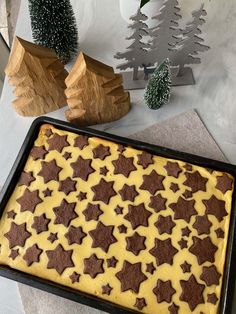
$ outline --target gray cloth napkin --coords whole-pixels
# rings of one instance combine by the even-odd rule
[[[142,131],[130,136],[132,138],[178,150],[199,155],[221,161],[226,161],[225,157],[205,127],[195,111],[189,111],[159,124],[154,125]],[[24,308],[26,314],[79,314],[98,314],[103,312],[91,308],[56,296],[27,286],[22,284],[18,284],[19,290]]]

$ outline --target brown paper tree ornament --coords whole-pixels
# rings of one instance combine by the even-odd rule
[[[14,43],[13,49],[7,66],[5,72],[9,78],[9,84],[15,86],[14,94],[17,99],[12,103],[17,113],[23,116],[38,116],[58,109],[66,105],[66,98],[64,93],[65,87],[65,79],[68,74],[63,65],[58,59],[54,51],[45,47],[33,44],[18,37],[16,37]]]
[[[80,53],[71,71],[65,81],[67,88],[65,92],[69,108],[65,113],[67,120],[78,125],[90,125],[110,122],[119,119],[130,111],[130,97],[129,93],[124,91],[122,84],[123,83],[122,76],[118,74],[115,74],[113,68],[98,61],[82,53]]]

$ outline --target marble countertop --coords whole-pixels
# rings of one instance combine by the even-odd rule
[[[171,102],[157,111],[150,111],[143,103],[143,90],[131,91],[132,109],[128,115],[119,121],[95,127],[98,129],[124,136],[141,130],[148,126],[194,108],[199,114],[204,123],[230,162],[236,164],[236,67],[236,40],[234,32],[236,28],[236,0],[217,0],[211,1],[205,0],[205,7],[208,12],[207,22],[203,27],[204,36],[207,45],[211,46],[211,50],[202,55],[202,64],[193,67],[196,82],[195,86],[176,87],[172,89]],[[115,67],[117,61],[112,56],[118,51],[122,51],[126,48],[127,25],[120,15],[119,0],[71,0],[75,12],[78,25],[80,40],[80,49],[89,55]],[[13,98],[12,90],[6,79],[0,103],[0,167],[1,171],[0,186],[3,185],[12,166],[33,118],[24,118],[17,115],[11,105]],[[19,314],[23,312],[16,283],[1,278],[0,283],[0,303],[1,313],[8,314],[15,313]],[[22,0],[16,31],[16,35],[28,40],[32,40],[27,0]],[[190,10],[199,8],[201,0],[191,0],[187,1],[182,0],[184,17],[190,17]],[[64,119],[65,108],[47,115],[55,118]]]

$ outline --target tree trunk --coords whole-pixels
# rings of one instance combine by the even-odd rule
[[[180,65],[179,66],[179,70],[177,76],[179,77],[184,75],[185,69],[184,65],[182,64]]]
[[[133,71],[133,80],[138,80],[138,67],[135,67]]]

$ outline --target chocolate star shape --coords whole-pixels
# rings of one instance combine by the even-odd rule
[[[65,235],[66,239],[67,238],[69,245],[75,244],[76,243],[80,245],[82,242],[84,237],[86,237],[86,233],[84,233],[82,228],[81,227],[77,227],[71,226],[70,227],[68,231]]]
[[[161,211],[166,209],[166,203],[167,199],[162,197],[159,193],[158,195],[154,196],[151,196],[150,198],[150,202],[148,206],[154,209],[157,213]]]
[[[168,161],[165,167],[164,165],[165,170],[166,169],[168,176],[172,176],[176,178],[178,178],[180,171],[181,173],[181,168],[180,168],[178,163],[176,162],[172,162]]]
[[[79,282],[80,276],[81,275],[76,272],[73,272],[69,277],[71,280],[72,284],[77,283],[75,282]]]
[[[107,285],[103,285],[102,288],[102,294],[110,295],[111,292],[113,288],[109,286],[111,285],[108,284]]]
[[[179,188],[178,184],[174,183],[171,183],[170,188],[175,194],[179,189]]]
[[[154,163],[153,160],[153,156],[150,154],[146,152],[142,152],[142,153],[137,155],[138,159],[138,160],[137,164],[142,166],[144,170],[145,169],[149,166],[149,165]]]
[[[218,299],[215,293],[210,293],[212,294],[207,294],[207,302],[210,303],[214,304],[215,305],[217,303]]]
[[[58,233],[50,233],[49,237],[46,239],[48,240],[52,243],[53,243],[58,239],[57,234]]]
[[[228,175],[224,173],[222,176],[217,176],[216,179],[217,179],[217,183],[216,188],[222,192],[224,195],[227,191],[232,190],[234,180],[228,176]]]
[[[48,225],[50,221],[51,220],[47,218],[45,214],[40,215],[42,216],[38,216],[34,217],[34,222],[31,227],[36,230],[36,233],[39,234],[43,232],[48,230]]]
[[[9,257],[10,258],[13,260],[17,259],[15,258],[19,256],[19,249],[13,250],[15,249],[12,249],[10,254]]]
[[[169,313],[170,314],[178,314],[179,309],[179,305],[178,307],[175,303],[171,303],[173,304],[168,307]]]
[[[170,280],[166,281],[161,281],[163,280],[158,279],[156,287],[153,290],[153,291],[157,298],[157,302],[160,303],[165,301],[166,302],[170,303],[172,299],[173,294],[175,294],[176,290],[173,288]]]
[[[182,232],[182,236],[187,236],[188,237],[191,232],[189,228],[187,227],[181,229]]]
[[[39,159],[44,159],[45,155],[49,152],[45,150],[44,146],[39,146],[41,147],[35,146],[34,146],[31,151],[30,154],[35,161]]]
[[[50,197],[53,191],[48,188],[47,189],[43,191],[44,197]]]
[[[31,191],[27,188],[26,189],[21,197],[16,200],[20,205],[20,211],[22,212],[29,211],[33,213],[34,213],[36,206],[42,202],[41,198],[39,196],[39,190]]]
[[[146,303],[145,298],[136,298],[136,303],[135,301],[134,307],[138,308],[138,310],[142,310],[147,304]]]
[[[212,242],[209,236],[203,239],[197,238],[199,237],[193,237],[193,243],[192,245],[189,249],[190,252],[197,257],[198,263],[200,265],[207,261],[214,263],[215,261],[215,254],[217,250],[217,248]]]
[[[86,208],[83,212],[86,221],[94,220],[96,221],[98,220],[100,215],[104,213],[102,212],[104,211],[100,210],[100,205],[98,204],[95,205],[95,204],[88,203],[87,207]]]
[[[17,214],[13,211],[15,210],[10,210],[12,211],[7,212],[7,218],[12,219],[14,220],[16,215]]]
[[[197,210],[196,212],[194,205],[195,205],[195,200],[189,200],[191,201],[186,200],[181,197],[179,197],[177,203],[173,203],[168,206],[174,211],[174,219],[182,219],[189,223],[192,216],[197,214]]]
[[[65,152],[63,155],[63,159],[64,157],[66,161],[67,160],[71,158],[72,154],[68,152]]]
[[[73,219],[77,218],[78,216],[75,211],[75,209],[76,203],[69,203],[64,199],[63,199],[60,205],[61,206],[55,207],[54,206],[53,211],[56,217],[55,221],[53,222],[56,224],[62,224],[66,227],[68,227],[70,223]]]
[[[64,271],[65,269],[70,267],[74,267],[74,262],[73,264],[72,256],[73,250],[67,250],[69,251],[64,250],[64,249],[60,243],[54,250],[47,250],[46,253],[48,260],[47,268],[50,269],[54,269],[61,275]]]
[[[140,185],[140,189],[149,191],[153,196],[157,191],[162,190],[164,190],[164,187],[162,183],[165,177],[161,175],[157,174],[155,170],[151,170],[153,171],[148,175],[143,175],[143,182],[141,186]]]
[[[184,168],[188,171],[192,171],[193,169],[192,165],[188,164],[186,164],[182,167]]]
[[[228,215],[228,214],[225,208],[225,201],[220,200],[213,195],[209,200],[203,200],[203,202],[206,208],[206,214],[210,215],[214,215],[218,220],[219,222],[223,220],[224,217]]]
[[[127,158],[124,156],[120,154],[117,160],[112,161],[113,164],[115,169],[114,170],[114,174],[121,174],[128,178],[131,172],[135,170],[136,170],[136,168],[133,163],[134,158],[132,157]]]
[[[117,151],[121,153],[123,153],[125,150],[126,149],[123,145],[119,144],[118,147]]]
[[[69,143],[67,141],[67,135],[61,136],[57,134],[54,134],[53,137],[52,137],[48,140],[47,141],[49,145],[48,149],[49,151],[54,150],[56,150],[61,153],[64,147],[70,146],[69,145]]]
[[[172,244],[170,238],[169,238],[165,240],[155,239],[155,245],[150,251],[149,249],[150,254],[154,256],[156,258],[156,262],[158,266],[159,266],[165,263],[172,265],[174,256],[178,251]]]
[[[20,177],[18,184],[19,186],[26,185],[28,187],[30,186],[31,182],[35,181],[35,177],[33,176],[33,172],[27,172],[23,171]]]
[[[126,249],[131,252],[135,255],[139,255],[140,251],[145,249],[146,248],[145,243],[146,237],[144,236],[139,235],[136,231],[132,236],[128,237],[126,237],[126,241],[127,245],[126,244]]]
[[[118,261],[114,256],[108,259],[107,260],[107,267],[110,268],[110,267],[115,268]]]
[[[224,236],[224,231],[220,228],[216,229],[215,231],[217,238],[222,238],[223,240]]]
[[[153,264],[154,263],[149,263],[147,264],[146,265],[146,272],[151,273],[149,274],[153,274],[156,269]]]
[[[90,159],[84,159],[80,156],[79,156],[76,162],[74,162],[70,164],[72,169],[73,169],[73,178],[80,178],[86,182],[89,176],[89,175],[95,171],[91,166],[92,160]]]
[[[92,254],[89,258],[85,258],[84,261],[84,274],[89,274],[92,279],[93,277],[93,279],[99,274],[104,273],[103,264],[104,260],[102,259],[96,258],[98,257],[94,254]]]
[[[36,245],[38,244],[34,244],[33,246],[28,248],[26,251],[25,256],[24,254],[23,258],[26,262],[28,267],[32,265],[34,263],[36,263],[40,261],[40,256],[43,251]]]
[[[102,178],[99,183],[91,188],[94,193],[93,201],[101,201],[105,203],[105,204],[109,204],[110,199],[114,196],[116,195],[116,193],[113,188],[114,181],[109,181],[111,182],[106,181]]]
[[[78,200],[82,201],[86,199],[87,197],[87,193],[83,192],[80,192],[78,196],[77,195]]]
[[[148,220],[151,215],[151,212],[145,209],[144,203],[142,203],[136,206],[130,205],[128,207],[128,214],[127,214],[123,217],[130,222],[132,226],[133,229],[135,229],[140,226],[144,226],[147,227],[148,225]]]
[[[181,249],[187,248],[187,241],[183,239],[182,238],[179,242],[178,240],[178,243]]]
[[[203,293],[205,286],[197,282],[195,277],[193,276],[195,275],[191,275],[187,281],[181,280],[180,279],[180,283],[182,290],[182,294],[181,292],[180,300],[188,303],[190,310],[192,311],[196,308],[198,304],[200,304],[204,303]]]
[[[185,261],[184,263],[180,265],[183,271],[183,273],[187,273],[191,272],[191,264],[190,264]]]
[[[119,226],[118,225],[119,232],[122,233],[127,233],[127,227],[123,224]]]
[[[102,167],[100,169],[100,174],[106,176],[106,175],[108,171],[108,168],[107,170],[106,166]]]
[[[192,198],[193,194],[192,192],[186,189],[184,193],[183,192],[183,196],[187,199]]]
[[[165,217],[161,215],[159,215],[157,222],[155,224],[159,232],[159,234],[161,234],[165,233],[170,234],[172,233],[172,229],[174,228],[176,224],[173,221],[171,216],[170,215]]]
[[[135,199],[138,194],[135,188],[135,185],[130,186],[126,184],[124,184],[123,188],[119,191],[119,195],[120,194],[123,201],[129,200],[130,201],[134,202]]]
[[[215,265],[208,266],[210,267],[203,266],[203,270],[201,275],[200,278],[202,280],[206,283],[207,286],[216,285],[220,284],[219,283],[219,280],[221,276],[218,272]]]
[[[15,246],[19,246],[23,247],[24,246],[26,241],[31,235],[32,234],[28,232],[26,228],[26,223],[24,223],[20,225],[18,225],[13,222],[11,224],[10,230],[5,234],[3,235],[8,239],[9,243],[9,248],[11,249],[15,247]]]
[[[43,177],[44,181],[44,183],[47,183],[51,181],[52,180],[58,181],[59,179],[59,174],[62,169],[62,168],[58,166],[55,159],[52,160],[48,162],[44,161],[41,162],[41,169],[39,173],[37,174],[42,177]]]
[[[208,179],[200,175],[201,174],[197,171],[196,171],[192,173],[185,173],[186,179],[186,180],[183,184],[191,188],[193,193],[200,191],[206,191],[206,184],[208,180]]]
[[[122,270],[118,272],[115,276],[118,278],[121,283],[121,291],[123,292],[128,290],[132,290],[133,292],[137,293],[139,292],[139,288],[142,282],[146,280],[148,278],[142,273],[141,268],[141,264],[140,262],[136,263],[133,264],[125,260],[123,264]]]
[[[96,248],[98,247],[102,249],[103,251],[107,253],[111,244],[112,244],[118,241],[116,239],[113,235],[113,232],[114,226],[107,226],[102,223],[103,222],[98,222],[98,223],[95,229],[91,231],[89,231],[89,234],[93,240],[92,247],[92,248]]]
[[[45,134],[48,138],[53,134],[52,130],[49,128],[50,129],[46,129]]]
[[[81,135],[77,137],[74,141],[74,147],[76,147],[80,148],[81,151],[84,147],[88,146],[89,142],[88,144],[88,137],[86,136]]]
[[[93,149],[93,156],[96,160],[96,158],[103,160],[108,156],[110,155],[110,148],[101,144],[99,145]]]
[[[202,215],[204,216],[197,216],[194,225],[193,223],[193,228],[197,229],[198,235],[206,234],[210,234],[210,228],[212,225],[212,224],[208,219],[207,215]]]
[[[59,189],[57,190],[64,192],[66,196],[67,195],[71,192],[74,191],[76,191],[76,181],[75,181],[68,177],[64,180],[59,182]]]
[[[115,209],[116,214],[119,215],[123,214],[123,208],[118,205]]]

